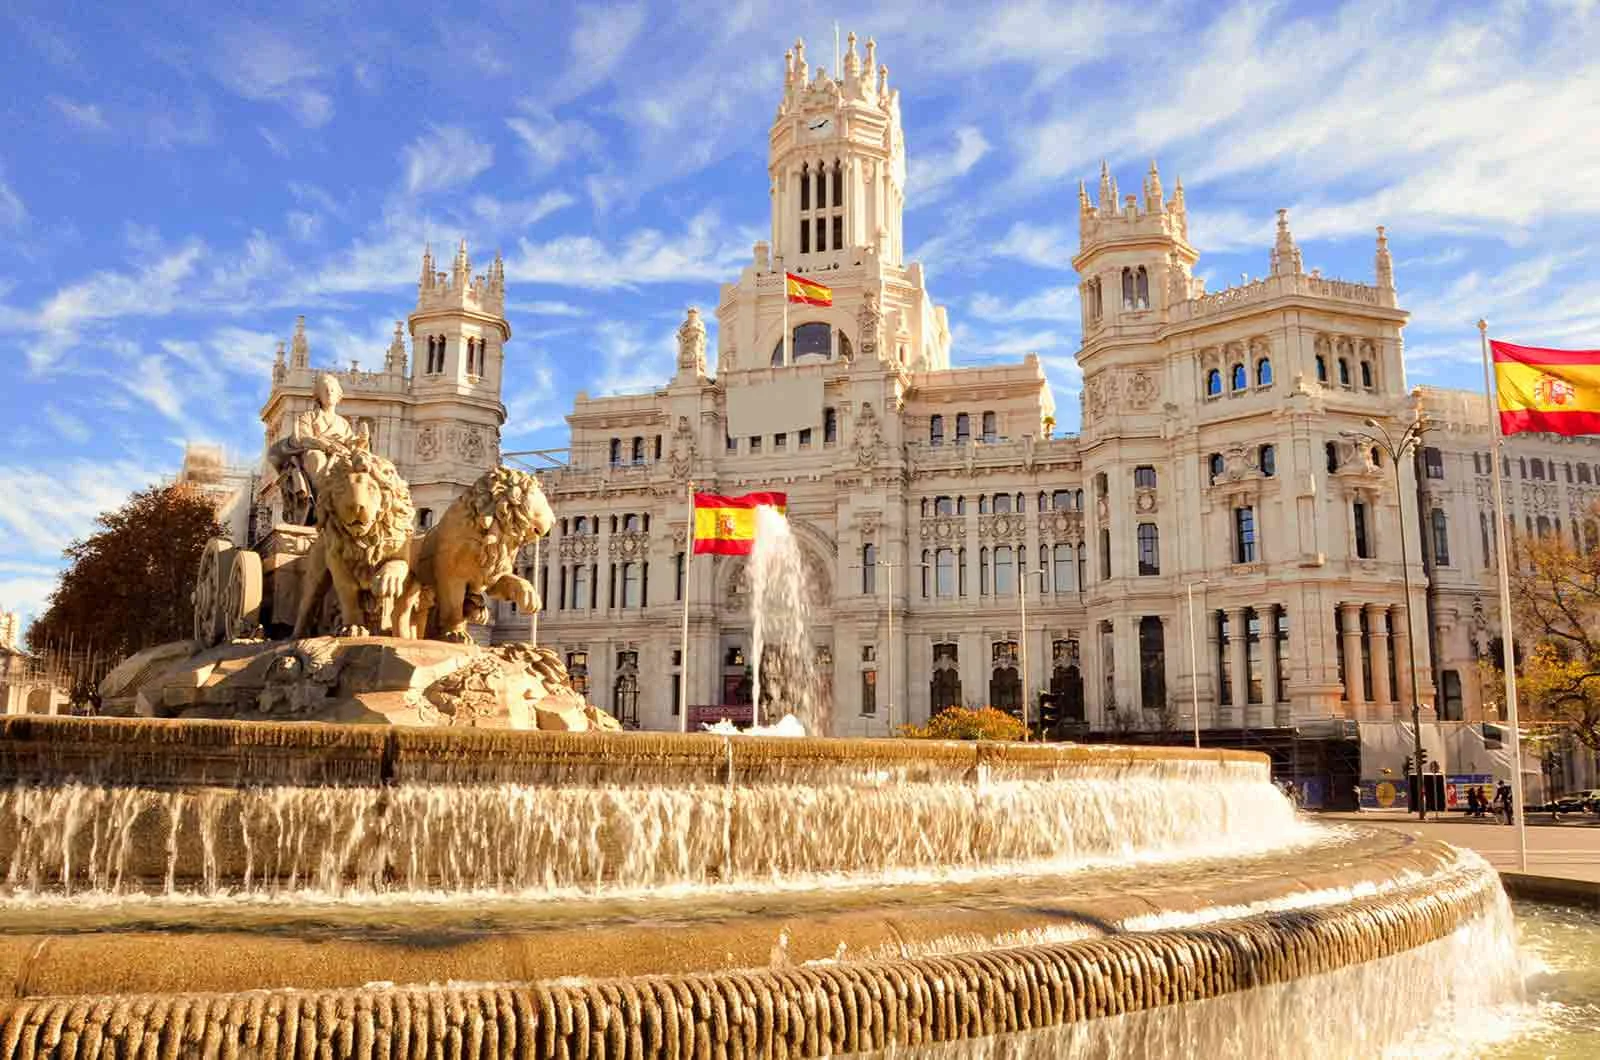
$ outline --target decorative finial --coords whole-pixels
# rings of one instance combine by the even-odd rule
[[[1277,236],[1271,256],[1271,271],[1273,275],[1286,274],[1299,274],[1302,270],[1301,253],[1295,244],[1289,228],[1286,208],[1278,208],[1277,213]]]
[[[1377,229],[1377,235],[1375,259],[1375,272],[1378,287],[1393,291],[1395,284],[1392,260],[1388,246],[1385,226],[1379,225]]]
[[[1164,198],[1156,161],[1152,158],[1148,175],[1146,179],[1146,209],[1148,213],[1154,214],[1162,212],[1164,208]]]

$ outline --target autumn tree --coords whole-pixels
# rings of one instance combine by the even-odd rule
[[[1545,535],[1536,539],[1519,541],[1510,582],[1514,619],[1519,651],[1518,696],[1528,719],[1554,722],[1570,730],[1572,736],[1589,748],[1600,749],[1600,548],[1596,547],[1594,528],[1600,521],[1599,508],[1579,526],[1587,547],[1578,548],[1559,535]]]
[[[951,706],[932,717],[926,726],[904,725],[900,731],[909,738],[948,740],[999,740],[1012,741],[1021,740],[1025,733],[1021,720],[1003,711],[987,706],[980,709]]]
[[[63,554],[70,562],[48,602],[47,610],[31,625],[26,639],[34,653],[88,653],[112,661],[155,644],[191,637],[193,628],[191,596],[201,553],[208,539],[225,534],[210,500],[193,486],[179,484],[155,487],[133,494],[121,509],[103,513],[96,519],[97,531],[68,545]]]

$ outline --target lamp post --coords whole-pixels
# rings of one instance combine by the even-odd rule
[[[1401,472],[1402,462],[1415,452],[1423,436],[1431,427],[1424,414],[1418,412],[1397,438],[1376,420],[1370,417],[1363,420],[1366,431],[1342,431],[1340,436],[1376,446],[1388,456],[1394,472],[1398,510],[1402,578],[1410,674],[1411,712],[1413,724],[1414,748],[1413,760],[1417,773],[1417,810],[1419,821],[1426,818],[1420,723],[1420,700],[1418,689],[1415,641],[1407,555],[1403,489]]]
[[[1201,745],[1199,711],[1198,688],[1197,633],[1194,606],[1194,586],[1199,585],[1209,585],[1207,578],[1187,582],[1189,629],[1189,641],[1191,664],[1191,693],[1194,745],[1197,750]]]
[[[886,586],[888,597],[886,663],[888,674],[887,718],[890,737],[895,736],[894,719],[894,637],[893,608],[894,604],[893,569],[900,565],[893,561],[879,559],[870,564],[862,564],[852,565],[852,569],[866,570],[870,567],[881,567],[887,570]]]
[[[1031,738],[1030,707],[1031,696],[1030,692],[1028,662],[1028,636],[1026,598],[1029,575],[1039,577],[1042,595],[1046,571],[1042,569],[1033,571],[1027,569],[1027,553],[1025,547],[1018,547],[1018,566],[1019,619],[1020,623],[1019,652],[1021,687],[1022,717],[1025,743]]]

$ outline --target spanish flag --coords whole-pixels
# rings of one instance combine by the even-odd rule
[[[786,511],[787,494],[775,492],[757,492],[735,497],[704,493],[694,493],[694,529],[693,554],[746,555],[752,552],[756,531],[756,508],[771,507],[782,513]]]
[[[810,279],[786,272],[786,288],[789,302],[825,307],[831,307],[833,303],[831,288]]]
[[[1562,350],[1520,346],[1491,339],[1502,434],[1545,432],[1566,435],[1600,434],[1600,350]]]

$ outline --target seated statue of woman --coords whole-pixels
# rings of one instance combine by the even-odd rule
[[[336,410],[343,393],[337,378],[329,374],[320,374],[314,385],[315,407],[297,415],[289,434],[272,445],[267,454],[269,463],[278,475],[284,521],[298,525],[313,525],[315,521],[316,477],[328,463],[331,454],[357,443],[358,434],[346,418]]]

